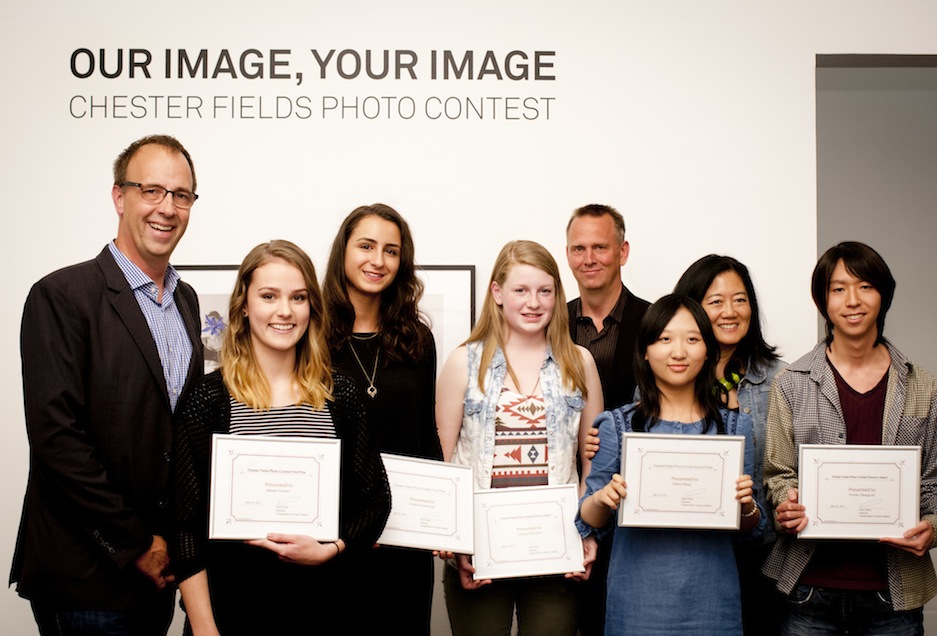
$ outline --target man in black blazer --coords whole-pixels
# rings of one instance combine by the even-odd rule
[[[31,604],[42,634],[165,634],[171,621],[174,595],[166,545],[173,411],[186,387],[203,372],[197,296],[169,264],[170,255],[185,231],[197,183],[189,152],[171,136],[150,136],[134,142],[115,161],[112,197],[119,219],[117,236],[95,259],[54,272],[33,285],[25,305],[21,331],[21,346],[26,422],[30,448],[30,473],[10,580]]]
[[[580,297],[568,303],[570,333],[574,342],[589,349],[595,359],[602,386],[605,410],[632,402],[636,384],[633,373],[633,353],[638,326],[649,305],[647,301],[637,298],[623,285],[620,268],[627,262],[630,247],[625,238],[624,218],[612,206],[592,204],[575,209],[567,225],[567,260],[579,287]],[[598,552],[590,578],[584,586],[579,629],[583,636],[602,635],[604,631],[606,577],[611,538],[611,535],[597,546]]]

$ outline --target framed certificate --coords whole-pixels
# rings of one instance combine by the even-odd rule
[[[378,543],[395,546],[450,551],[455,553],[470,554],[474,553],[473,530],[473,475],[471,467],[442,462],[390,454],[381,454],[390,485],[392,499],[390,515]]]
[[[268,532],[277,532],[309,535],[320,541],[338,540],[339,510],[340,441],[335,439],[271,437],[266,436],[214,434],[212,438],[209,532],[210,539],[247,539],[264,538]]]
[[[736,500],[736,481],[743,471],[745,437],[724,435],[687,435],[624,433],[622,441],[621,473],[627,485],[628,496],[619,508],[618,526],[715,529],[737,530],[740,525],[740,506]]]
[[[473,559],[475,580],[556,574],[584,571],[582,542],[574,522],[578,509],[578,487],[574,484],[555,486],[502,488],[474,492],[474,512],[475,552]]]
[[[799,449],[799,502],[805,506],[808,525],[798,536],[803,538],[878,539],[884,537],[899,537],[920,521],[920,480],[921,450],[919,446],[842,445],[814,445],[802,444]]]

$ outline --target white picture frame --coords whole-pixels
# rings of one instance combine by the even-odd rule
[[[920,490],[921,448],[916,446],[848,445],[823,445],[801,444],[799,449],[798,502],[804,505],[809,524],[797,537],[815,539],[878,539],[884,537],[899,538],[920,521]]]
[[[627,497],[619,508],[618,526],[736,530],[740,528],[740,506],[735,498],[736,481],[743,471],[745,437],[730,435],[693,435],[624,433],[622,441],[621,473],[627,485]]]

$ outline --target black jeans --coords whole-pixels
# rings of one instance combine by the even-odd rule
[[[798,585],[787,598],[782,615],[779,633],[783,636],[851,636],[855,635],[872,636],[923,636],[923,608],[905,611],[894,611],[888,591],[856,591]]]
[[[148,603],[132,610],[123,611],[101,610],[69,610],[57,609],[40,602],[31,602],[34,616],[41,636],[165,636],[171,624],[174,608],[175,594],[173,590],[152,595]]]

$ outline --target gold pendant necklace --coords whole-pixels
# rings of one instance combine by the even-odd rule
[[[349,346],[357,363],[361,369],[363,374],[369,385],[366,390],[369,397],[373,399],[377,395],[377,390],[374,384],[378,367],[380,348],[378,348],[375,357],[374,368],[370,377],[369,377],[367,372],[351,341],[348,342]]]

